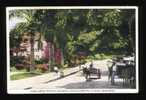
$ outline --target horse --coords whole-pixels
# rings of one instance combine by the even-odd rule
[[[83,76],[84,74],[86,79],[90,78],[90,70],[88,65],[84,65],[83,68]]]

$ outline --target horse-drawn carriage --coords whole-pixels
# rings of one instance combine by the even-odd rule
[[[83,69],[83,73],[86,79],[86,80],[93,79],[100,79],[101,77],[101,73],[100,69],[93,67],[93,66],[92,62],[90,65],[84,65]]]
[[[116,59],[115,61],[115,58],[112,62],[111,68],[110,66],[109,69],[109,79],[111,80],[111,84],[114,85],[115,83],[115,79],[119,78],[123,79],[123,85],[126,85],[124,86],[129,85],[131,87],[135,87],[135,76],[136,78],[135,74],[136,72],[135,68],[136,70],[134,59],[134,57],[122,57],[124,58]]]

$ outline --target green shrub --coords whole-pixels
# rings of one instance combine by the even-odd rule
[[[63,68],[67,68],[68,66],[68,64],[65,64],[64,63]]]
[[[95,59],[100,60],[101,59],[101,55],[100,54],[96,54],[95,57]]]
[[[103,52],[102,54],[101,52],[100,57],[101,60],[106,58],[106,56]]]
[[[46,63],[46,61],[42,59],[38,60],[35,60],[35,64],[41,64]]]

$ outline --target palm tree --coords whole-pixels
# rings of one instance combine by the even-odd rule
[[[61,52],[63,56],[64,51],[65,53],[64,47],[66,44],[67,39],[67,34],[65,32],[66,29],[64,28],[66,24],[67,19],[66,16],[66,11],[59,12],[61,11],[59,10],[12,10],[10,13],[10,18],[15,17],[20,17],[26,20],[26,22],[21,23],[20,22],[19,27],[15,27],[18,33],[23,33],[25,28],[28,32],[29,29],[31,32],[28,33],[32,33],[32,29],[33,30],[36,30],[40,32],[41,33],[40,36],[43,37],[39,39],[38,42],[38,47],[41,48],[42,46],[41,47],[42,38],[44,38],[48,41],[46,42],[51,42],[54,46],[52,46],[52,48],[50,48],[51,53],[54,55],[54,47],[55,45],[57,48],[61,48]],[[50,64],[51,67],[53,62],[54,64],[54,57],[51,57],[51,60],[48,61],[51,62],[51,66]],[[35,51],[32,48],[31,50],[31,56],[34,56],[33,52]],[[33,43],[35,42],[32,42],[31,46],[35,45]],[[31,34],[32,37],[34,37],[35,33],[33,35]],[[31,60],[32,63],[33,60]],[[30,58],[32,59],[34,58]],[[63,22],[65,23],[62,23]]]
[[[14,30],[19,34],[16,35],[22,35],[23,32],[27,30],[28,33],[30,33],[31,39],[31,47],[30,60],[31,64],[30,65],[30,70],[31,72],[33,68],[34,70],[34,31],[33,31],[35,27],[35,25],[34,20],[35,20],[33,16],[35,12],[35,10],[14,10],[10,11],[9,17],[10,19],[16,17],[21,18],[27,21],[25,21],[25,22],[17,24]]]

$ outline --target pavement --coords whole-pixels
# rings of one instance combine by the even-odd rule
[[[39,84],[44,83],[55,81],[68,76],[78,72],[79,71],[81,71],[81,68],[80,70],[78,65],[77,67],[69,68],[67,68],[63,70],[64,76],[65,77],[60,77],[59,74],[58,74],[54,72],[52,72],[45,74],[37,76],[24,79],[17,80],[13,80],[12,82],[12,80],[8,82],[8,87],[10,90],[14,90],[12,89],[17,90],[22,90],[29,89],[29,88]]]
[[[12,80],[8,82],[8,93],[13,93],[11,94],[19,93],[17,94],[36,93],[56,93],[56,92],[60,93],[64,93],[65,91],[68,93],[72,92],[76,93],[80,93],[79,89],[80,90],[81,90],[85,93],[94,92],[94,93],[98,92],[102,92],[102,90],[107,89],[107,93],[109,90],[109,93],[118,91],[118,90],[123,91],[127,93],[128,91],[123,89],[127,89],[130,90],[135,93],[133,90],[135,90],[129,86],[124,86],[123,84],[123,80],[118,78],[115,79],[115,85],[111,85],[111,83],[108,79],[107,72],[107,60],[96,60],[98,61],[93,61],[93,66],[101,69],[101,78],[99,79],[92,79],[88,81],[86,80],[84,74],[83,76],[82,68],[79,66],[71,68],[67,68],[63,70],[64,74],[64,77],[60,77],[58,73],[52,72],[41,75],[28,78],[19,80]],[[86,63],[87,65],[91,63]],[[114,90],[115,88],[116,90]],[[135,91],[137,91],[136,89]],[[92,91],[89,91],[90,90]],[[93,91],[94,90],[96,91]]]
[[[82,72],[78,72],[74,74],[64,78],[51,82],[48,82],[39,84],[27,89],[28,90],[32,91],[35,90],[42,90],[47,89],[45,90],[55,89],[59,90],[64,89],[118,89],[125,88],[127,87],[123,87],[122,82],[122,80],[120,79],[116,79],[116,83],[115,85],[111,85],[111,83],[112,82],[108,81],[108,77],[106,76],[101,76],[101,79],[91,79],[87,81],[83,75],[82,76]]]

